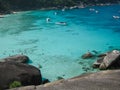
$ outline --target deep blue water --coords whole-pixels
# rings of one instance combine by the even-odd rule
[[[31,60],[29,64],[33,65],[37,67],[41,67],[40,69],[43,76],[44,77],[50,79],[51,81],[56,80],[58,76],[60,76],[64,78],[70,78],[79,75],[83,73],[86,73],[85,67],[90,69],[87,72],[98,71],[91,68],[92,63],[96,60],[96,58],[85,60],[81,59],[81,55],[89,51],[97,51],[98,53],[102,53],[111,50],[116,49],[120,49],[120,19],[116,19],[112,17],[115,16],[119,16],[120,18],[120,5],[112,5],[110,6],[98,6],[90,7],[79,9],[65,10],[64,12],[60,10],[49,10],[41,11],[41,10],[22,12],[18,12],[17,14],[5,15],[5,18],[0,18],[0,54],[0,58],[6,57],[10,55],[19,54],[24,54],[29,56]],[[56,22],[65,22],[68,24],[66,25],[57,25]],[[50,18],[50,22],[46,22],[46,18]],[[90,8],[94,9],[94,11],[90,11]],[[55,15],[55,12],[57,12],[57,15]]]

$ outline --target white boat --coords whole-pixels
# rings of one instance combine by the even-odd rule
[[[46,18],[46,22],[49,22],[50,20],[50,18]]]
[[[100,12],[96,10],[95,12],[97,13]]]
[[[65,8],[63,8],[62,11],[65,11]]]
[[[4,16],[2,15],[0,15],[0,18],[4,18]]]
[[[89,11],[95,11],[95,9],[94,8],[90,8]]]
[[[61,25],[67,25],[67,23],[65,22],[57,22],[54,24]]]
[[[56,15],[57,15],[57,12],[53,13]]]
[[[114,19],[119,19],[120,17],[118,16],[113,16]]]

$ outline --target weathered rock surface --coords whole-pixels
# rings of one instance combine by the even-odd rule
[[[120,51],[116,50],[112,50],[114,51],[108,52],[105,54],[101,54],[97,57],[99,57],[98,60],[93,63],[93,67],[95,68],[104,69],[119,68],[120,68]]]
[[[99,68],[99,67],[103,61],[104,57],[100,58],[98,60],[93,63],[93,68]]]
[[[29,57],[25,55],[15,55],[5,58],[1,59],[1,61],[11,61],[16,62],[25,63],[29,61]]]
[[[91,74],[85,74],[81,76],[76,77],[71,79],[65,80],[61,80],[50,83],[44,84],[46,85],[33,86],[26,88],[28,87],[24,88],[26,87],[11,89],[12,90],[119,90],[120,88],[120,77],[119,79],[120,74],[120,70],[106,70],[108,71],[103,71]]]
[[[11,62],[7,61],[9,62],[0,62],[0,89],[4,89],[9,88],[9,84],[13,82],[14,81],[19,81],[21,82],[23,86],[30,85],[40,85],[42,82],[41,74],[39,69],[38,69],[33,66],[29,65],[16,62]]]
[[[120,67],[120,52],[116,50],[112,50],[114,51],[107,53],[103,60],[103,61],[100,66],[99,68],[101,69],[105,69],[115,67]]]
[[[35,90],[36,88],[36,86],[32,85],[30,86],[26,86],[18,88],[8,89],[6,90]]]
[[[105,54],[102,54],[98,55],[98,57],[105,57],[107,55]]]
[[[80,57],[83,59],[85,59],[92,58],[94,56],[91,52],[88,52]]]

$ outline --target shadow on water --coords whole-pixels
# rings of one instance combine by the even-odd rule
[[[34,62],[30,59],[31,60],[28,60],[27,64],[30,64]]]

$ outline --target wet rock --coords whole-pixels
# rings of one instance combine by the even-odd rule
[[[114,50],[112,51],[107,53],[103,60],[103,61],[100,66],[99,69],[106,69],[116,67],[114,68],[119,67],[120,69],[120,51],[116,50]]]
[[[42,78],[42,84],[45,84],[50,82],[48,79],[44,78]]]
[[[17,81],[22,82],[20,83],[24,86],[31,85],[38,85],[42,83],[42,79],[41,75],[40,70],[33,66],[29,65],[16,62],[6,61],[8,62],[0,62],[0,89],[5,89],[9,88],[10,83],[15,82],[13,81]]]
[[[110,49],[115,48],[112,46],[107,47]]]
[[[1,61],[6,61],[4,62],[9,61],[10,61],[22,63],[25,63],[29,61],[29,57],[25,55],[15,55],[5,58],[1,59]]]
[[[96,57],[105,57],[107,55],[105,54],[100,54]]]
[[[9,90],[35,90],[36,88],[36,86],[32,85],[30,86],[25,86],[16,88],[8,89]]]
[[[95,68],[99,68],[99,67],[103,61],[104,57],[100,58],[96,61],[94,62],[92,67]]]
[[[78,64],[82,65],[84,63],[82,62],[78,62]]]
[[[93,57],[94,55],[90,52],[88,52],[80,57],[83,59],[88,59]]]
[[[70,79],[64,80],[63,79],[61,80],[56,81],[42,85],[37,86],[33,87],[35,86],[20,87],[15,89],[9,89],[12,90],[119,90],[120,88],[120,70],[105,70],[107,71],[102,71],[95,73],[89,73],[78,76],[75,77]]]

